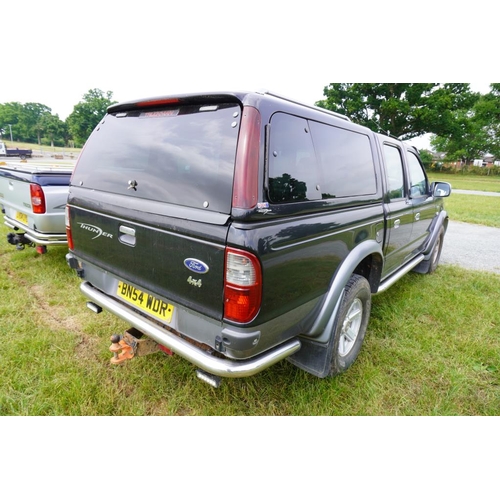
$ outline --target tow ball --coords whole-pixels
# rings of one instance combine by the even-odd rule
[[[120,364],[134,357],[137,349],[137,342],[132,335],[127,334],[127,332],[123,335],[117,335],[119,334],[112,335],[110,339],[112,343],[109,349],[113,354],[113,356],[110,361],[113,364]]]
[[[160,350],[169,355],[173,355],[172,351],[159,344],[153,340],[147,337],[143,337],[142,333],[134,328],[131,328],[122,335],[116,334],[111,336],[111,345],[108,349],[114,354],[110,361],[111,364],[118,365],[137,356],[142,356],[154,353]]]
[[[34,245],[30,240],[25,237],[24,233],[8,233],[7,236],[7,240],[9,244],[14,245],[15,245],[17,250],[24,250],[25,246],[34,246]]]

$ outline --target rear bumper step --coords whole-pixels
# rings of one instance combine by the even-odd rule
[[[300,349],[302,343],[297,339],[291,340],[255,357],[241,361],[214,357],[208,353],[201,350],[181,338],[158,326],[146,318],[136,313],[113,298],[101,292],[85,281],[80,285],[80,289],[84,295],[97,305],[119,317],[160,344],[166,347],[208,373],[222,377],[233,378],[248,377],[256,374],[291,355]]]

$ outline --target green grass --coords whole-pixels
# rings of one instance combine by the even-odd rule
[[[445,207],[451,220],[469,223],[478,224],[494,227],[500,227],[500,197],[492,196],[461,194],[454,193],[452,188],[452,193],[450,197],[445,199]],[[500,177],[490,176],[466,175],[468,174],[431,173],[428,178],[432,181],[442,181],[449,182],[453,188],[458,189],[495,192],[500,192]]]
[[[500,197],[485,196],[477,195],[455,194],[452,192],[451,196],[445,200],[445,207],[451,220],[500,228]]]
[[[85,299],[78,289],[80,281],[64,262],[66,248],[53,248],[45,255],[39,255],[32,249],[18,251],[6,243],[7,228],[1,227],[0,236],[0,415],[498,415],[500,411],[500,310],[498,306],[499,275],[465,271],[455,267],[441,266],[435,274],[428,276],[412,274],[406,276],[382,295],[374,297],[371,321],[360,357],[347,373],[337,378],[321,380],[298,369],[284,361],[253,377],[245,379],[225,379],[221,387],[216,390],[195,378],[195,367],[178,356],[168,357],[162,353],[137,358],[118,368],[110,364],[109,337],[126,329],[127,325],[106,312],[96,316],[85,307]]]
[[[78,289],[80,281],[64,262],[65,248],[54,248],[42,257],[29,248],[20,253],[4,241],[8,230],[3,227],[0,231],[0,326],[0,415],[498,415],[500,402],[500,314],[497,307],[500,276],[466,271],[455,267],[441,266],[433,276],[408,275],[384,294],[374,297],[371,322],[360,358],[346,374],[333,379],[321,380],[297,369],[285,361],[252,378],[225,380],[220,389],[215,390],[195,378],[193,365],[176,356],[168,357],[161,353],[139,358],[119,367],[110,365],[109,337],[126,329],[128,325],[107,313],[96,315],[86,309],[84,298]],[[500,227],[500,198],[453,194],[445,203],[452,219]],[[478,189],[482,179],[464,175],[460,189]],[[495,191],[495,179],[489,179],[484,190]],[[458,188],[453,176],[439,177]]]
[[[453,189],[476,190],[481,191],[500,192],[500,177],[498,176],[477,175],[457,173],[445,173],[433,172],[428,174],[429,178],[431,181],[442,181],[451,183]]]

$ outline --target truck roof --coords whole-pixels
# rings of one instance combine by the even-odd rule
[[[109,114],[132,109],[136,107],[148,107],[177,104],[202,104],[217,103],[223,98],[226,102],[251,103],[257,99],[266,98],[272,98],[280,100],[339,118],[346,121],[352,121],[348,117],[339,113],[301,102],[267,90],[260,90],[256,91],[242,91],[208,92],[177,94],[167,95],[149,98],[140,99],[113,104],[106,109]]]

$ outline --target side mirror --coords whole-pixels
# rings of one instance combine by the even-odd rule
[[[451,184],[450,184],[446,182],[434,182],[431,187],[431,191],[432,191],[434,197],[448,197],[451,193],[452,187],[451,189]]]

